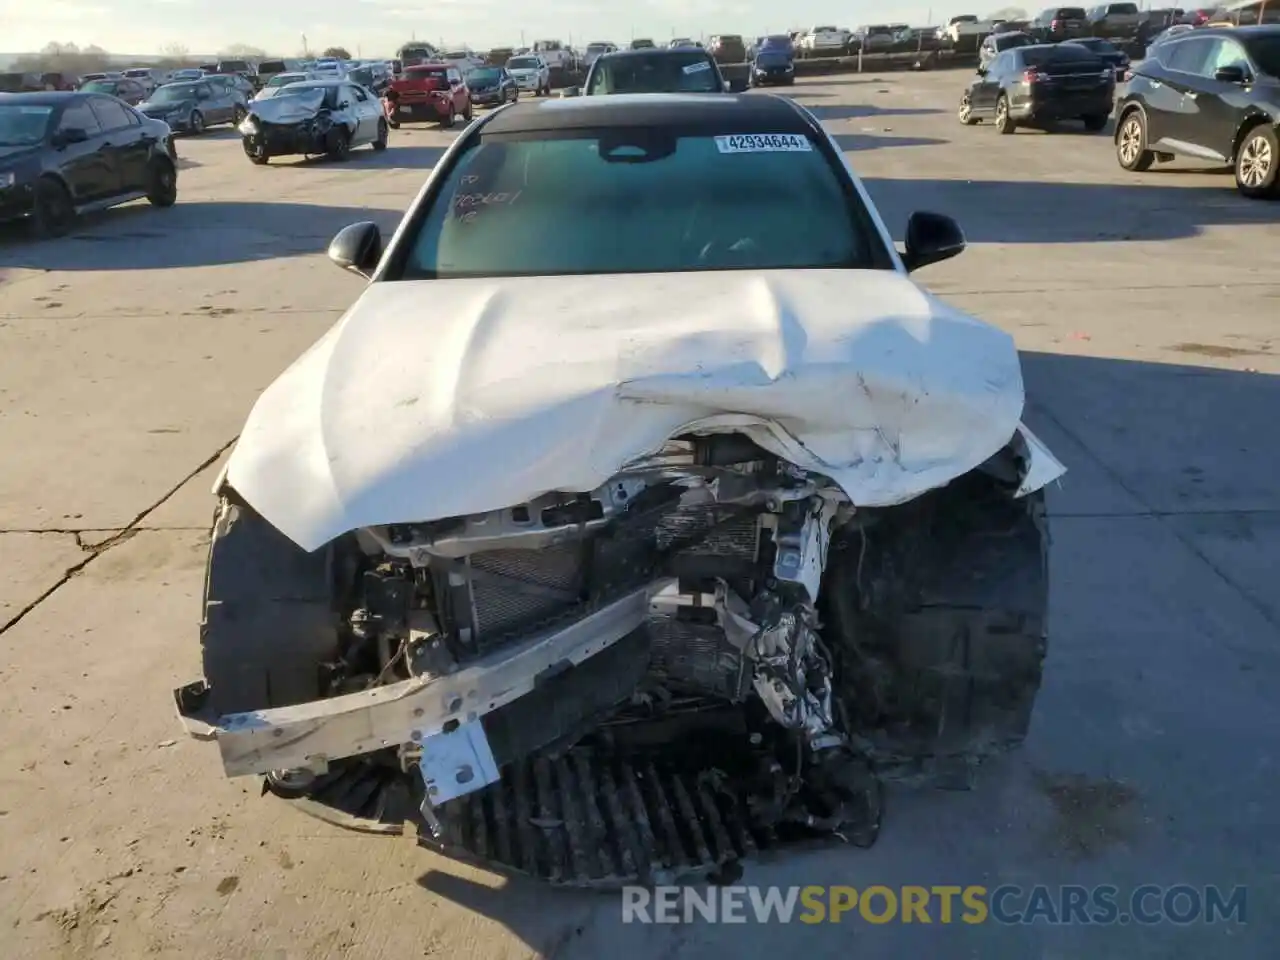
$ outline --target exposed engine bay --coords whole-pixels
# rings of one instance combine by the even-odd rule
[[[218,741],[229,775],[264,774],[267,789],[335,822],[379,832],[417,822],[424,842],[452,854],[564,884],[598,886],[708,875],[770,846],[825,835],[868,846],[879,832],[882,781],[897,777],[963,787],[982,758],[1019,743],[1026,733],[1046,651],[1047,543],[1042,490],[1018,495],[1031,467],[1018,437],[979,468],[899,506],[860,509],[829,479],[789,464],[738,433],[680,436],[590,493],[557,494],[478,516],[361,528],[308,555],[224,487],[211,549],[202,637],[206,680],[176,691],[180,712],[192,733]]]

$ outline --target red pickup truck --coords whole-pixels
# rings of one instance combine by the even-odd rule
[[[469,122],[474,114],[470,93],[458,69],[449,63],[408,65],[399,76],[392,80],[383,97],[383,105],[389,127],[396,128],[406,122],[436,122],[445,127],[451,127],[459,116]]]

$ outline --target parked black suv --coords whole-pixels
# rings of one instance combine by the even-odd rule
[[[1138,65],[1117,108],[1116,150],[1119,164],[1128,171],[1146,171],[1156,160],[1167,161],[1181,154],[1216,166],[1233,164],[1238,191],[1251,198],[1275,198],[1280,195],[1280,147],[1276,134],[1280,117],[1280,26],[1260,26],[1191,31],[1150,48],[1148,58]]]
[[[1066,44],[1024,46],[1000,53],[988,68],[979,67],[975,77],[963,95],[958,113],[960,121],[969,126],[989,117],[1000,134],[1012,134],[1018,126],[1046,126],[1060,120],[1080,119],[1091,132],[1104,129],[1111,112],[1115,88],[1115,70],[1083,46]]]
[[[1086,9],[1079,7],[1054,7],[1042,11],[1032,22],[1027,32],[1040,42],[1056,42],[1090,35],[1090,26]]]
[[[0,221],[28,218],[37,236],[57,236],[66,232],[79,214],[145,197],[156,207],[170,207],[177,199],[177,174],[170,129],[165,123],[144,117],[114,97],[79,93],[53,92],[0,95]]]
[[[1105,38],[1131,39],[1136,37],[1142,18],[1137,4],[1132,2],[1123,2],[1096,6],[1089,11],[1088,16],[1092,35]]]

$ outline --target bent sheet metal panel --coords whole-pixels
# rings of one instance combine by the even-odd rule
[[[304,549],[314,549],[343,532],[363,526],[479,513],[521,503],[547,491],[589,491],[689,426],[744,429],[766,449],[835,480],[857,505],[880,506],[902,502],[974,468],[1010,441],[1019,429],[1024,400],[1018,354],[1010,335],[946,305],[897,272],[826,270],[391,282],[371,284],[343,319],[262,393],[229,461],[227,480],[256,510]],[[1061,474],[1061,464],[1041,460],[1044,483]]]

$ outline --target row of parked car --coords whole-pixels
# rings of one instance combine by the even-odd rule
[[[981,65],[961,96],[958,119],[967,126],[989,121],[1000,134],[1012,134],[1021,126],[1051,129],[1060,121],[1081,120],[1089,131],[1102,131],[1114,115],[1116,156],[1121,168],[1138,173],[1181,156],[1216,167],[1232,166],[1238,192],[1253,199],[1280,199],[1280,24],[1166,32],[1151,44],[1143,61],[1132,67],[1121,52],[1095,38],[1041,44],[1024,34]]]

